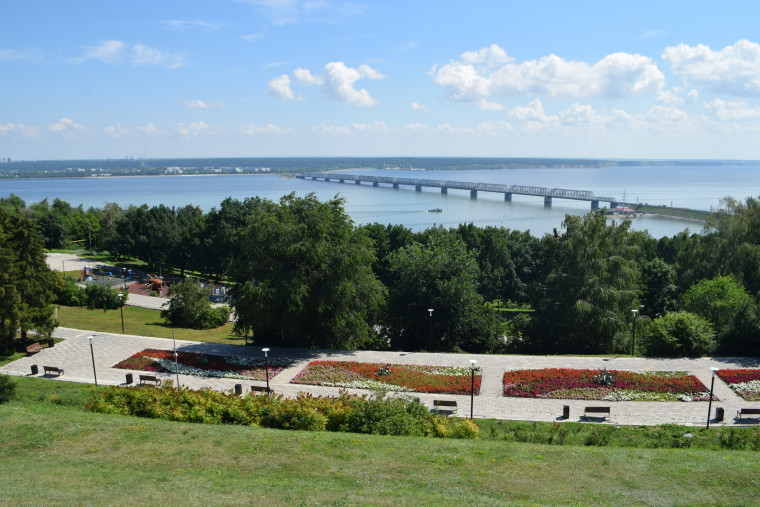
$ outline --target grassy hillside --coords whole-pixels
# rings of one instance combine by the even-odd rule
[[[707,211],[684,208],[665,207],[649,205],[643,205],[643,204],[636,207],[636,212],[649,213],[655,213],[659,215],[686,218],[698,220],[706,220],[711,213],[712,212]]]
[[[20,379],[20,399],[0,406],[0,489],[7,504],[127,504],[154,503],[198,505],[262,502],[278,504],[502,504],[506,502],[551,503],[700,503],[755,503],[760,485],[760,453],[749,451],[722,451],[683,449],[649,449],[542,445],[495,441],[449,440],[272,430],[234,426],[209,426],[86,413],[81,408],[91,387],[36,379]]]

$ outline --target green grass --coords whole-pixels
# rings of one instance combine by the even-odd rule
[[[3,504],[128,504],[153,503],[198,505],[242,503],[307,504],[447,504],[501,505],[505,503],[600,504],[755,504],[760,486],[760,453],[746,451],[678,450],[539,445],[499,441],[449,440],[273,430],[234,426],[210,426],[87,413],[80,407],[91,387],[39,379],[19,379],[20,399],[0,406],[0,488]],[[50,385],[59,393],[47,393]]]
[[[636,209],[637,212],[650,213],[655,213],[660,215],[689,218],[699,220],[706,220],[711,213],[710,211],[697,210],[686,208],[662,207],[661,206],[645,205],[641,204]]]
[[[62,327],[91,330],[97,332],[121,334],[121,321],[120,310],[109,310],[105,312],[101,309],[91,309],[78,307],[60,306],[58,312],[58,319]],[[164,320],[160,316],[160,311],[128,306],[124,306],[124,329],[126,334],[141,336],[172,338],[172,328],[165,325]],[[225,344],[244,344],[244,338],[232,333],[233,323],[228,323],[218,328],[207,330],[198,330],[182,328],[174,328],[175,336],[179,340],[198,341]]]

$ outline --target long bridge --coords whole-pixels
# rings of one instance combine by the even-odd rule
[[[365,182],[377,187],[381,184],[392,185],[393,188],[398,188],[402,185],[414,187],[419,192],[424,187],[440,188],[442,194],[447,194],[449,189],[469,190],[472,198],[476,198],[479,192],[487,192],[504,193],[504,201],[511,201],[513,194],[543,197],[545,206],[550,206],[553,198],[587,201],[591,202],[591,209],[599,209],[599,202],[608,202],[610,208],[615,208],[621,205],[629,205],[612,197],[596,196],[592,191],[519,185],[509,185],[486,183],[464,182],[444,180],[436,180],[357,175],[341,173],[311,173],[297,174],[296,177],[300,179],[323,180],[327,182],[333,181],[343,183],[352,181],[357,185]]]

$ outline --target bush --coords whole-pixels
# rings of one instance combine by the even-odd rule
[[[480,429],[478,425],[473,421],[469,419],[460,419],[456,424],[451,432],[451,436],[454,438],[466,438],[477,439],[479,436]]]
[[[663,317],[655,319],[648,328],[646,338],[646,355],[650,356],[689,357],[696,357],[709,355],[716,349],[715,336],[710,323],[698,315],[686,312],[669,313]]]
[[[217,308],[212,308],[208,297],[208,289],[201,286],[200,282],[188,278],[170,287],[170,299],[167,310],[162,310],[161,315],[171,326],[199,329],[211,329],[225,324],[229,319],[230,312],[228,307],[224,306]]]
[[[7,402],[14,398],[16,391],[17,386],[15,382],[11,376],[5,375],[0,374],[0,404]]]
[[[58,292],[56,302],[63,305],[70,306],[86,306],[93,309],[117,309],[127,301],[128,295],[127,291],[120,291],[114,290],[109,287],[92,284],[87,285],[84,289],[71,282],[64,285]],[[119,294],[122,294],[122,299],[119,298]]]

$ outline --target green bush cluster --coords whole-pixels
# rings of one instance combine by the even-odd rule
[[[0,404],[7,402],[14,398],[16,391],[16,384],[14,380],[9,376],[0,374]]]
[[[87,405],[88,411],[163,419],[175,421],[215,424],[232,424],[284,429],[315,431],[338,431],[385,435],[433,436],[459,438],[478,438],[479,427],[470,420],[456,420],[432,414],[416,399],[405,397],[388,397],[380,393],[372,397],[350,395],[343,393],[336,397],[324,397],[301,393],[293,400],[280,395],[271,397],[250,395],[242,398],[230,393],[222,393],[206,389],[200,390],[142,387],[112,387],[107,390],[94,393]]]
[[[62,286],[58,291],[56,302],[61,305],[87,307],[94,309],[117,309],[128,300],[128,291],[115,291],[108,287],[95,284],[90,284],[83,288],[71,282]],[[119,298],[119,294],[123,294],[122,299]]]

